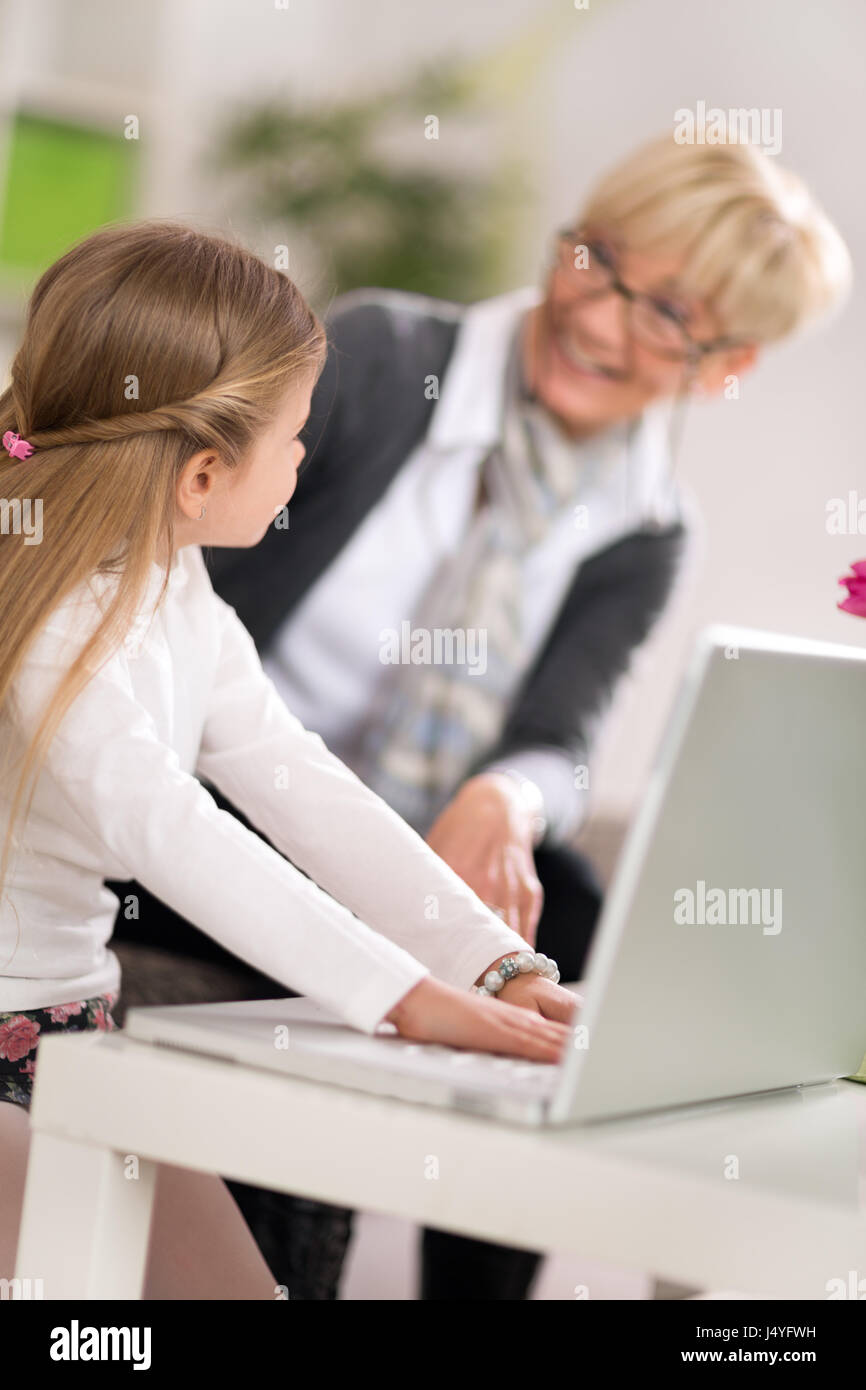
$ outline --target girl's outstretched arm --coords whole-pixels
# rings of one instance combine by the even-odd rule
[[[427,966],[439,979],[466,989],[499,957],[526,948],[523,938],[504,924],[429,846],[288,710],[262,667],[254,643],[233,610],[214,594],[219,623],[219,658],[196,771],[218,788],[286,856],[353,913]]]

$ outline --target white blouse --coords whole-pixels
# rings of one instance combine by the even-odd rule
[[[262,670],[253,641],[231,608],[214,593],[198,547],[184,547],[175,556],[163,602],[154,607],[165,572],[154,564],[145,601],[123,646],[95,673],[65,716],[37,780],[29,817],[19,829],[0,912],[0,1012],[70,1002],[120,987],[119,961],[108,946],[118,902],[102,880],[133,878],[249,964],[339,1013],[348,1023],[370,1034],[398,1001],[427,973],[465,989],[499,956],[524,948],[523,939],[502,922],[424,842],[291,714]],[[4,751],[19,752],[65,670],[98,620],[100,602],[114,581],[102,576],[91,579],[55,610],[18,672],[0,727]],[[278,848],[271,848],[217,804],[196,774],[220,789]],[[0,834],[5,832],[10,787],[0,789]]]

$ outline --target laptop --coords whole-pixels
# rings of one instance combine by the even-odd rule
[[[525,1125],[569,1125],[830,1081],[857,1071],[866,1043],[866,650],[741,629],[713,627],[702,635],[685,674],[638,813],[627,837],[592,943],[581,992],[584,1002],[562,1061],[548,1064],[406,1041],[386,1022],[375,1036],[361,1034],[307,998],[129,1010],[125,1030],[132,1038],[326,1083]]]

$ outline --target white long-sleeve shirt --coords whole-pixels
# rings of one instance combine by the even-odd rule
[[[299,993],[308,994],[365,1032],[372,1032],[396,1003],[427,973],[466,989],[496,959],[525,945],[424,842],[291,714],[262,670],[254,645],[234,611],[213,592],[199,549],[187,546],[175,556],[163,602],[153,608],[165,572],[154,564],[145,601],[123,646],[105,662],[73,703],[50,747],[11,866],[0,912],[0,1011],[45,1007],[119,988],[120,964],[108,945],[118,903],[103,880],[134,878],[229,950]],[[100,603],[113,581],[98,576],[56,608],[19,670],[0,728],[0,736],[20,748],[98,616]],[[218,806],[196,773],[217,787],[278,847],[273,849]],[[0,832],[4,831],[9,801],[3,801]]]

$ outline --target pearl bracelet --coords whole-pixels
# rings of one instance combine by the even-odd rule
[[[542,953],[526,950],[504,958],[497,968],[488,971],[481,986],[471,985],[471,991],[484,995],[494,995],[500,991],[506,982],[519,974],[538,973],[556,983],[560,980],[560,973],[556,962]]]

